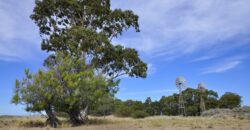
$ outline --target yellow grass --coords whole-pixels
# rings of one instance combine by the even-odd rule
[[[233,117],[223,118],[197,117],[176,117],[160,116],[150,117],[143,119],[122,118],[118,118],[113,116],[106,117],[90,117],[90,122],[87,124],[81,126],[73,127],[64,120],[63,120],[58,129],[63,130],[250,130],[250,119],[231,118]],[[17,117],[13,118],[7,117],[5,118],[0,118],[0,129],[3,130],[55,130],[54,128],[46,127],[43,123],[45,120],[45,118],[37,117]]]

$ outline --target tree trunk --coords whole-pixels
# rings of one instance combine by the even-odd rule
[[[80,115],[80,117],[84,122],[88,120],[88,105],[87,105],[84,110],[81,110]]]
[[[49,106],[49,107],[45,109],[46,115],[47,113],[48,119],[46,121],[46,125],[49,124],[50,124],[51,127],[57,128],[58,122],[59,121],[56,117],[55,113],[53,111],[51,106]]]
[[[80,117],[79,119],[80,115],[80,111],[75,109],[71,110],[70,110],[68,114],[69,114],[70,118],[70,122],[74,125],[79,125],[83,123],[83,121]]]
[[[88,119],[88,113],[87,115],[88,111],[87,113],[88,109],[88,105],[87,105],[84,110],[72,109],[68,112],[68,113],[70,117],[70,122],[74,125],[79,125],[87,121]]]

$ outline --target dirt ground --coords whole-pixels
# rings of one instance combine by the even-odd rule
[[[87,124],[75,127],[71,127],[70,124],[65,123],[61,123],[58,129],[63,130],[250,130],[250,119],[240,118],[235,118],[231,117],[225,118],[198,117],[176,117],[162,116],[150,117],[143,119],[122,118],[118,118],[113,116],[109,116],[107,117],[90,117],[91,122]],[[45,118],[37,117],[0,117],[0,130],[54,130],[56,129],[44,126],[44,122]]]

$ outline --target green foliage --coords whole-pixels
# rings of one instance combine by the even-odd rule
[[[120,117],[130,117],[132,115],[133,109],[130,107],[123,105],[121,106],[117,106],[115,110],[114,115]]]
[[[155,112],[153,106],[152,101],[150,97],[148,97],[145,101],[144,105],[146,113],[147,113],[152,116],[153,115],[155,115]]]
[[[142,102],[140,101],[127,100],[126,102],[125,100],[125,105],[129,107],[134,110],[140,110],[144,109],[144,106]]]
[[[162,109],[161,110],[162,114],[167,115],[178,115],[178,95],[174,94],[171,96],[165,97],[163,96],[160,100],[160,102],[159,100]]]
[[[144,103],[137,101],[130,100],[124,101],[119,101],[119,104],[115,106],[116,112],[122,113],[122,112],[126,113],[131,113],[128,115],[132,116],[135,111],[142,111],[146,112],[149,116],[158,115],[169,115],[174,116],[179,114],[178,103],[179,94],[174,94],[169,96],[164,96],[158,101],[153,101],[148,97],[145,101]],[[190,88],[185,89],[183,92],[187,116],[195,116],[200,115],[200,97],[201,95],[198,90]],[[211,90],[206,90],[202,95],[207,105],[207,109],[216,108],[217,108],[218,100],[218,96],[216,92]],[[123,108],[119,108],[122,106]],[[131,111],[127,112],[127,110]],[[116,108],[118,108],[120,109],[116,109]]]
[[[141,110],[136,110],[138,111],[134,111],[132,114],[132,117],[135,118],[144,118],[150,115],[146,112]]]
[[[213,109],[218,108],[219,104],[219,100],[218,102],[217,98],[208,98],[205,103],[206,103],[206,108],[209,109]]]
[[[93,67],[103,74],[110,76],[112,78],[116,78],[122,75],[128,75],[132,77],[146,77],[147,66],[144,62],[140,60],[138,53],[135,49],[130,48],[126,48],[120,45],[113,45],[111,42],[112,38],[121,35],[123,31],[133,27],[138,33],[139,31],[138,16],[128,9],[124,11],[119,9],[114,10],[110,9],[110,0],[83,0],[85,1],[75,0],[36,0],[36,5],[32,14],[31,17],[35,22],[39,28],[43,40],[42,45],[43,50],[56,52],[58,51],[62,51],[76,57],[85,59],[87,64]]]
[[[123,31],[128,29],[131,27],[135,28],[135,30],[139,32],[138,16],[133,13],[132,11],[128,10],[123,11],[120,9],[116,9],[112,10],[110,7],[110,0],[63,0],[57,1],[59,0],[36,0],[36,7],[34,8],[34,12],[30,17],[35,21],[38,26],[40,30],[41,34],[46,35],[54,34],[59,33],[57,34],[63,33],[64,29],[68,28],[71,26],[80,26],[96,31],[98,30],[103,33],[108,37],[112,38],[122,34]],[[51,49],[49,45],[47,45],[49,50]]]
[[[98,116],[102,116],[111,115],[113,113],[115,105],[114,107],[114,101],[113,97],[107,96],[108,97],[104,97],[99,100],[92,105],[92,107],[89,112],[91,115]]]
[[[12,103],[18,104],[18,103],[27,105],[26,106],[26,110],[32,112],[39,112],[48,108],[52,104],[55,102],[56,98],[54,94],[52,94],[56,91],[55,88],[51,87],[49,87],[58,83],[56,82],[50,82],[54,80],[52,73],[48,73],[41,70],[39,70],[37,74],[32,74],[28,71],[30,70],[25,70],[25,73],[26,77],[21,81],[16,80],[16,82],[15,93],[12,99]]]
[[[140,117],[139,115],[144,115],[141,113],[147,113],[146,116],[163,115],[175,116],[179,114],[178,101],[179,95],[174,93],[175,94],[173,94],[169,96],[164,96],[158,101],[152,101],[150,97],[147,98],[144,103],[140,101],[128,100],[126,101],[116,100],[114,106],[115,110],[114,114],[117,116],[124,117],[133,117],[138,115],[138,118]],[[212,90],[206,90],[202,93],[200,93],[198,89],[188,88],[182,92],[183,93],[186,111],[187,116],[199,116],[200,114],[200,96],[202,96],[203,97],[206,104],[206,110],[212,109],[220,107],[225,108],[230,108],[239,107],[240,105],[241,98],[239,95],[232,93],[228,93],[224,94],[218,101],[218,93]],[[138,111],[139,114],[137,114]]]
[[[195,116],[199,115],[199,104],[198,106],[196,105],[190,105],[186,107],[186,114],[189,116]]]
[[[222,95],[219,101],[219,107],[222,108],[229,108],[231,109],[236,107],[240,107],[241,101],[241,96],[240,96],[237,94],[229,92],[227,92],[223,95]]]

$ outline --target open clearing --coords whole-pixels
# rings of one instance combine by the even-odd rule
[[[90,118],[91,121],[87,124],[75,127],[72,127],[68,124],[64,122],[59,125],[59,130],[118,130],[196,130],[250,130],[250,119],[242,118],[235,118],[231,117],[225,118],[198,117],[174,117],[162,116],[150,117],[143,119],[122,118],[118,118],[113,116],[106,117],[91,117]],[[54,128],[46,127],[43,123],[46,118],[36,117],[0,117],[0,129],[3,130],[54,130]]]

